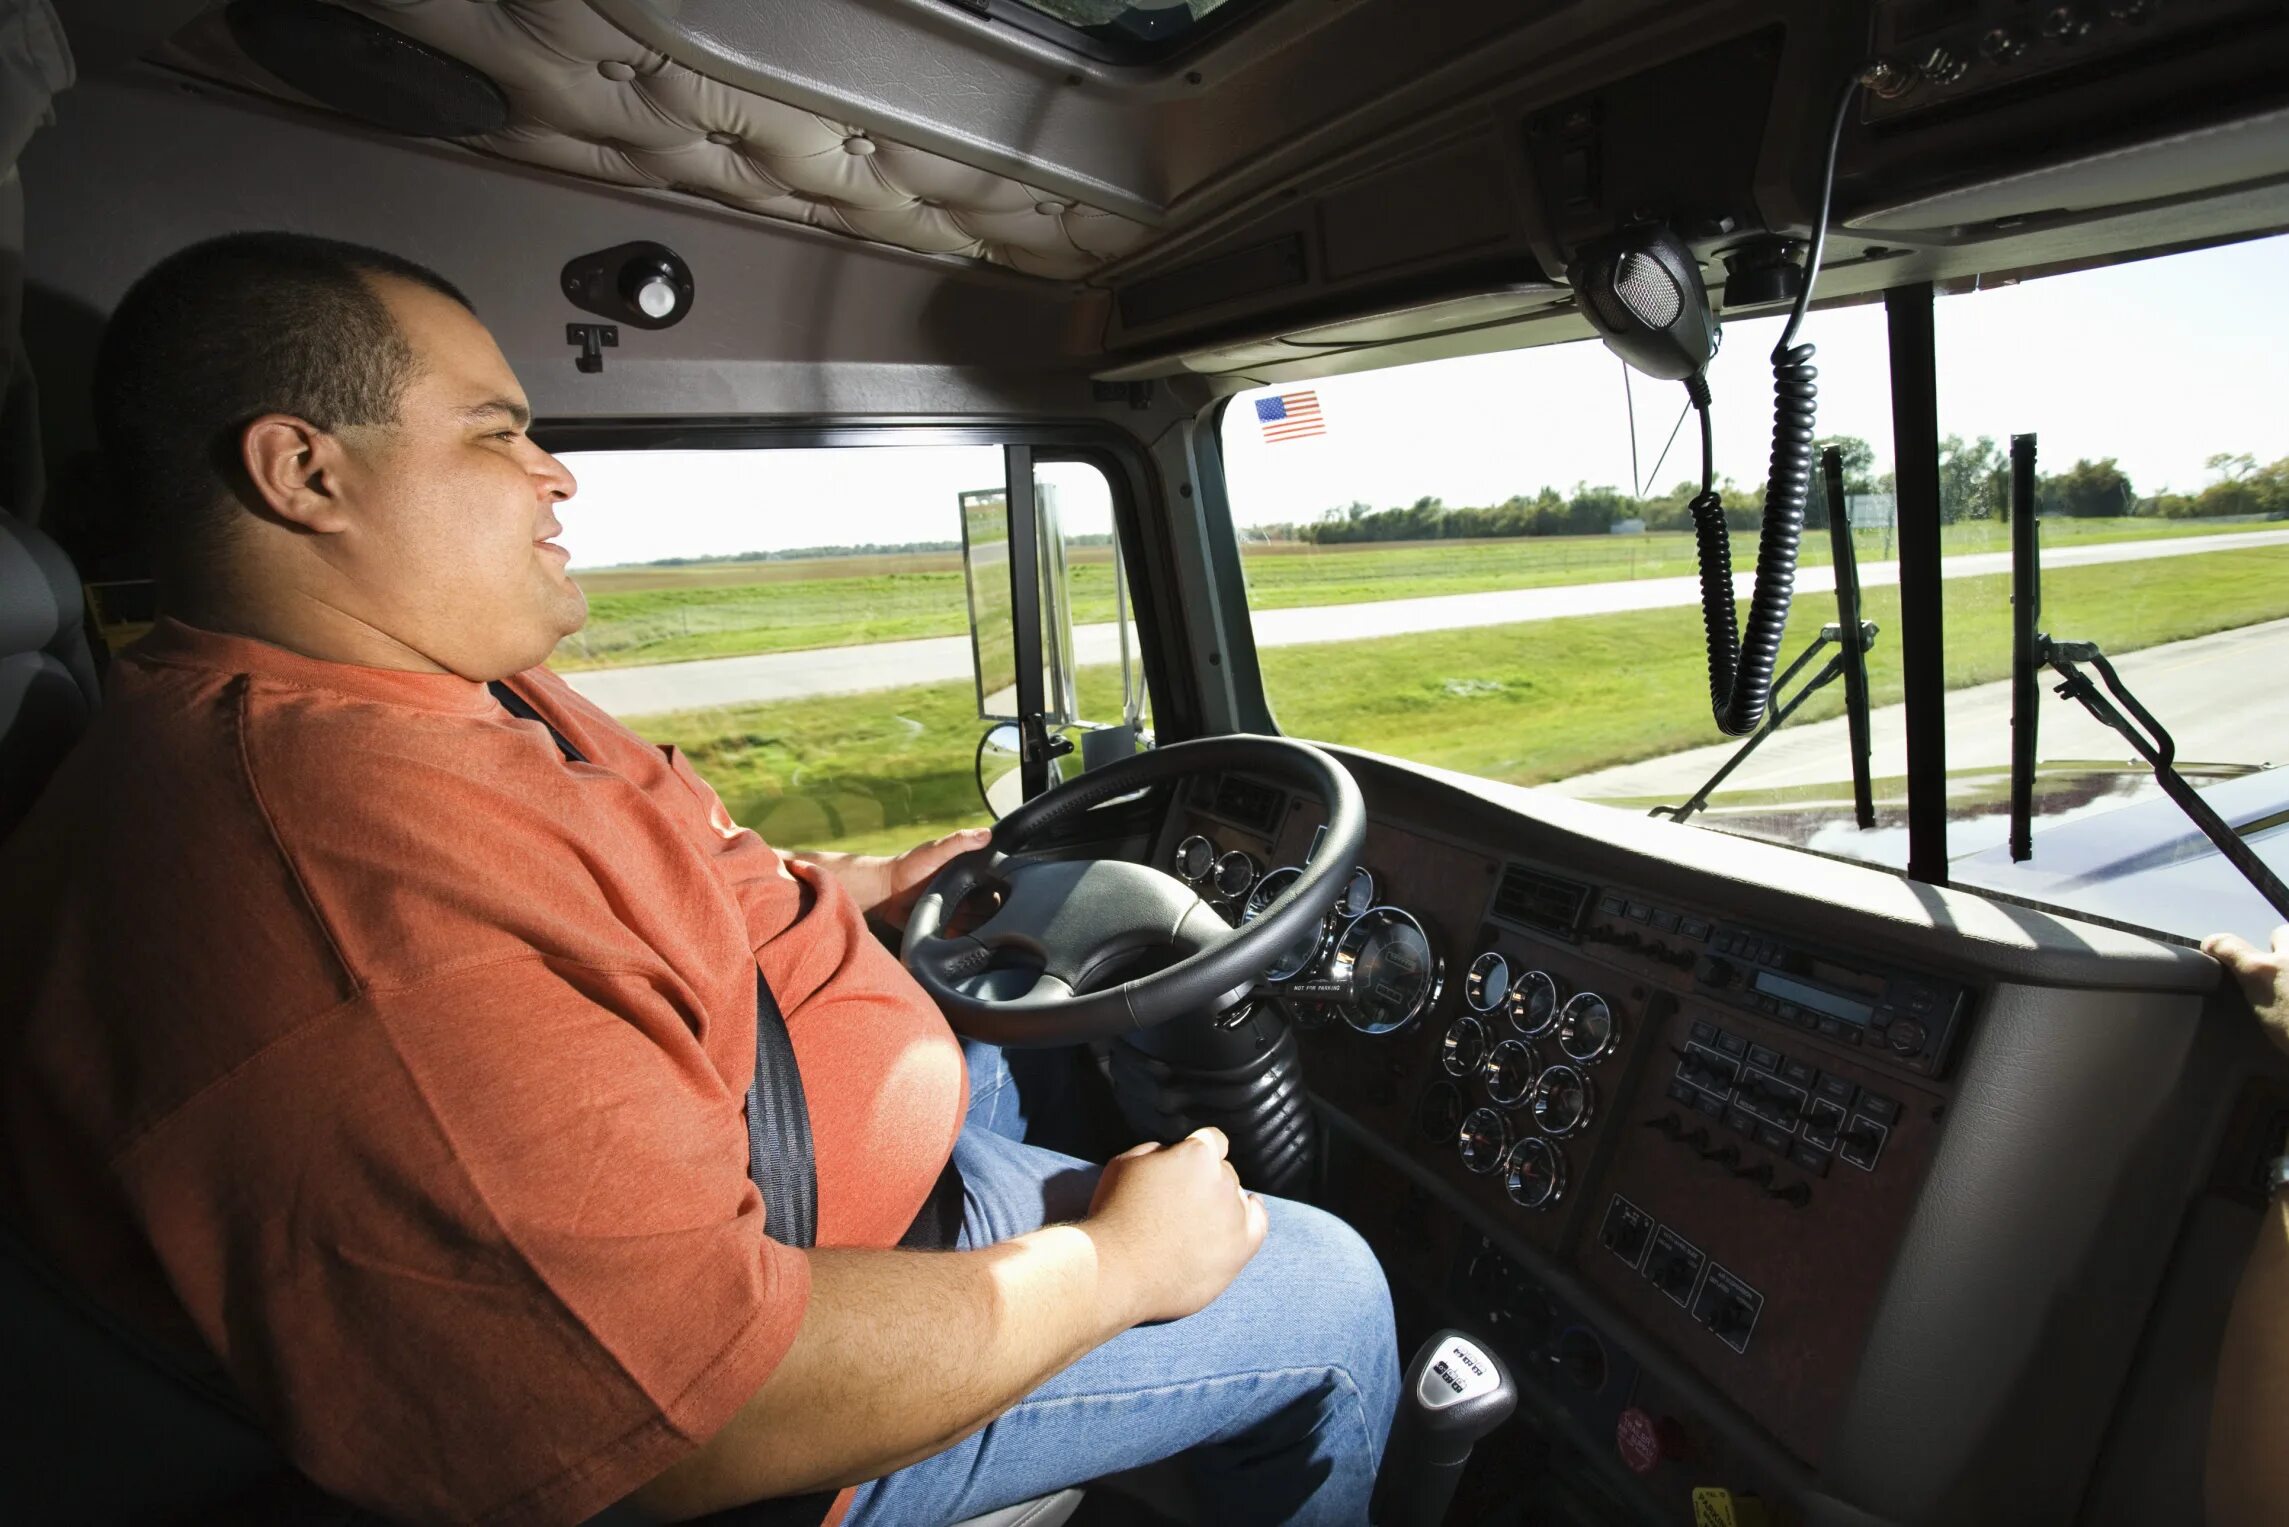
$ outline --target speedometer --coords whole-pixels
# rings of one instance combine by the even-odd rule
[[[1274,984],[1290,981],[1316,964],[1325,948],[1330,930],[1328,918],[1309,926],[1289,948],[1283,950],[1265,973],[1265,979]],[[1302,873],[1298,867],[1288,866],[1269,871],[1258,881],[1248,897],[1242,917],[1242,925],[1252,922],[1293,885]]]
[[[1390,1033],[1412,1021],[1436,1001],[1443,979],[1443,966],[1419,922],[1395,906],[1372,908],[1354,920],[1340,937],[1328,971],[1339,1013],[1353,1028],[1368,1034]]]

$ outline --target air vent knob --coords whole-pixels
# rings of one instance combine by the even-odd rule
[[[2014,63],[2026,54],[2031,45],[2031,39],[2018,27],[2000,26],[1991,29],[1983,35],[1979,45],[1982,55],[1992,62],[2002,64]]]

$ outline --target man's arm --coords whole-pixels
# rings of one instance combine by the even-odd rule
[[[2284,1435],[2284,1417],[2289,1417],[2289,1200],[2269,1202],[2230,1314],[2219,1361],[2208,1444],[2205,1493],[2210,1521],[2220,1527],[2279,1522],[2289,1510],[2289,1438]],[[2202,947],[2232,970],[2272,1039],[2289,1050],[2289,925],[2275,931],[2269,953],[2228,934],[2211,938]]]
[[[824,850],[790,852],[785,856],[817,867],[850,894],[861,912],[873,916],[895,928],[902,928],[911,906],[938,871],[957,855],[987,846],[990,829],[963,829],[916,846],[894,856],[863,855]]]
[[[1135,1323],[1183,1317],[1209,1304],[1260,1246],[1266,1228],[1262,1203],[1239,1188],[1220,1130],[1205,1129],[1175,1146],[1140,1146],[1107,1164],[1088,1218],[1080,1224],[1049,1227],[989,1248],[963,1253],[833,1250],[811,1252],[811,1295],[796,1341],[765,1383],[713,1438],[634,1496],[637,1508],[673,1521],[753,1501],[872,1479],[943,1450],[993,1419],[1058,1370]]]

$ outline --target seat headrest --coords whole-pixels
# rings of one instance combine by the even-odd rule
[[[62,655],[58,649],[75,641],[84,643],[83,598],[77,575],[67,555],[48,535],[0,510],[0,655],[45,651]]]
[[[81,588],[70,559],[50,537],[0,510],[0,838],[6,837],[29,811],[58,764],[85,729],[100,699],[100,683],[86,636]]]

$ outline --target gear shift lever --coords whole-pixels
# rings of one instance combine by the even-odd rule
[[[1406,1372],[1399,1409],[1379,1479],[1373,1521],[1380,1527],[1437,1527],[1442,1522],[1474,1444],[1511,1416],[1518,1395],[1512,1375],[1493,1353],[1456,1330],[1438,1331],[1418,1352]]]

